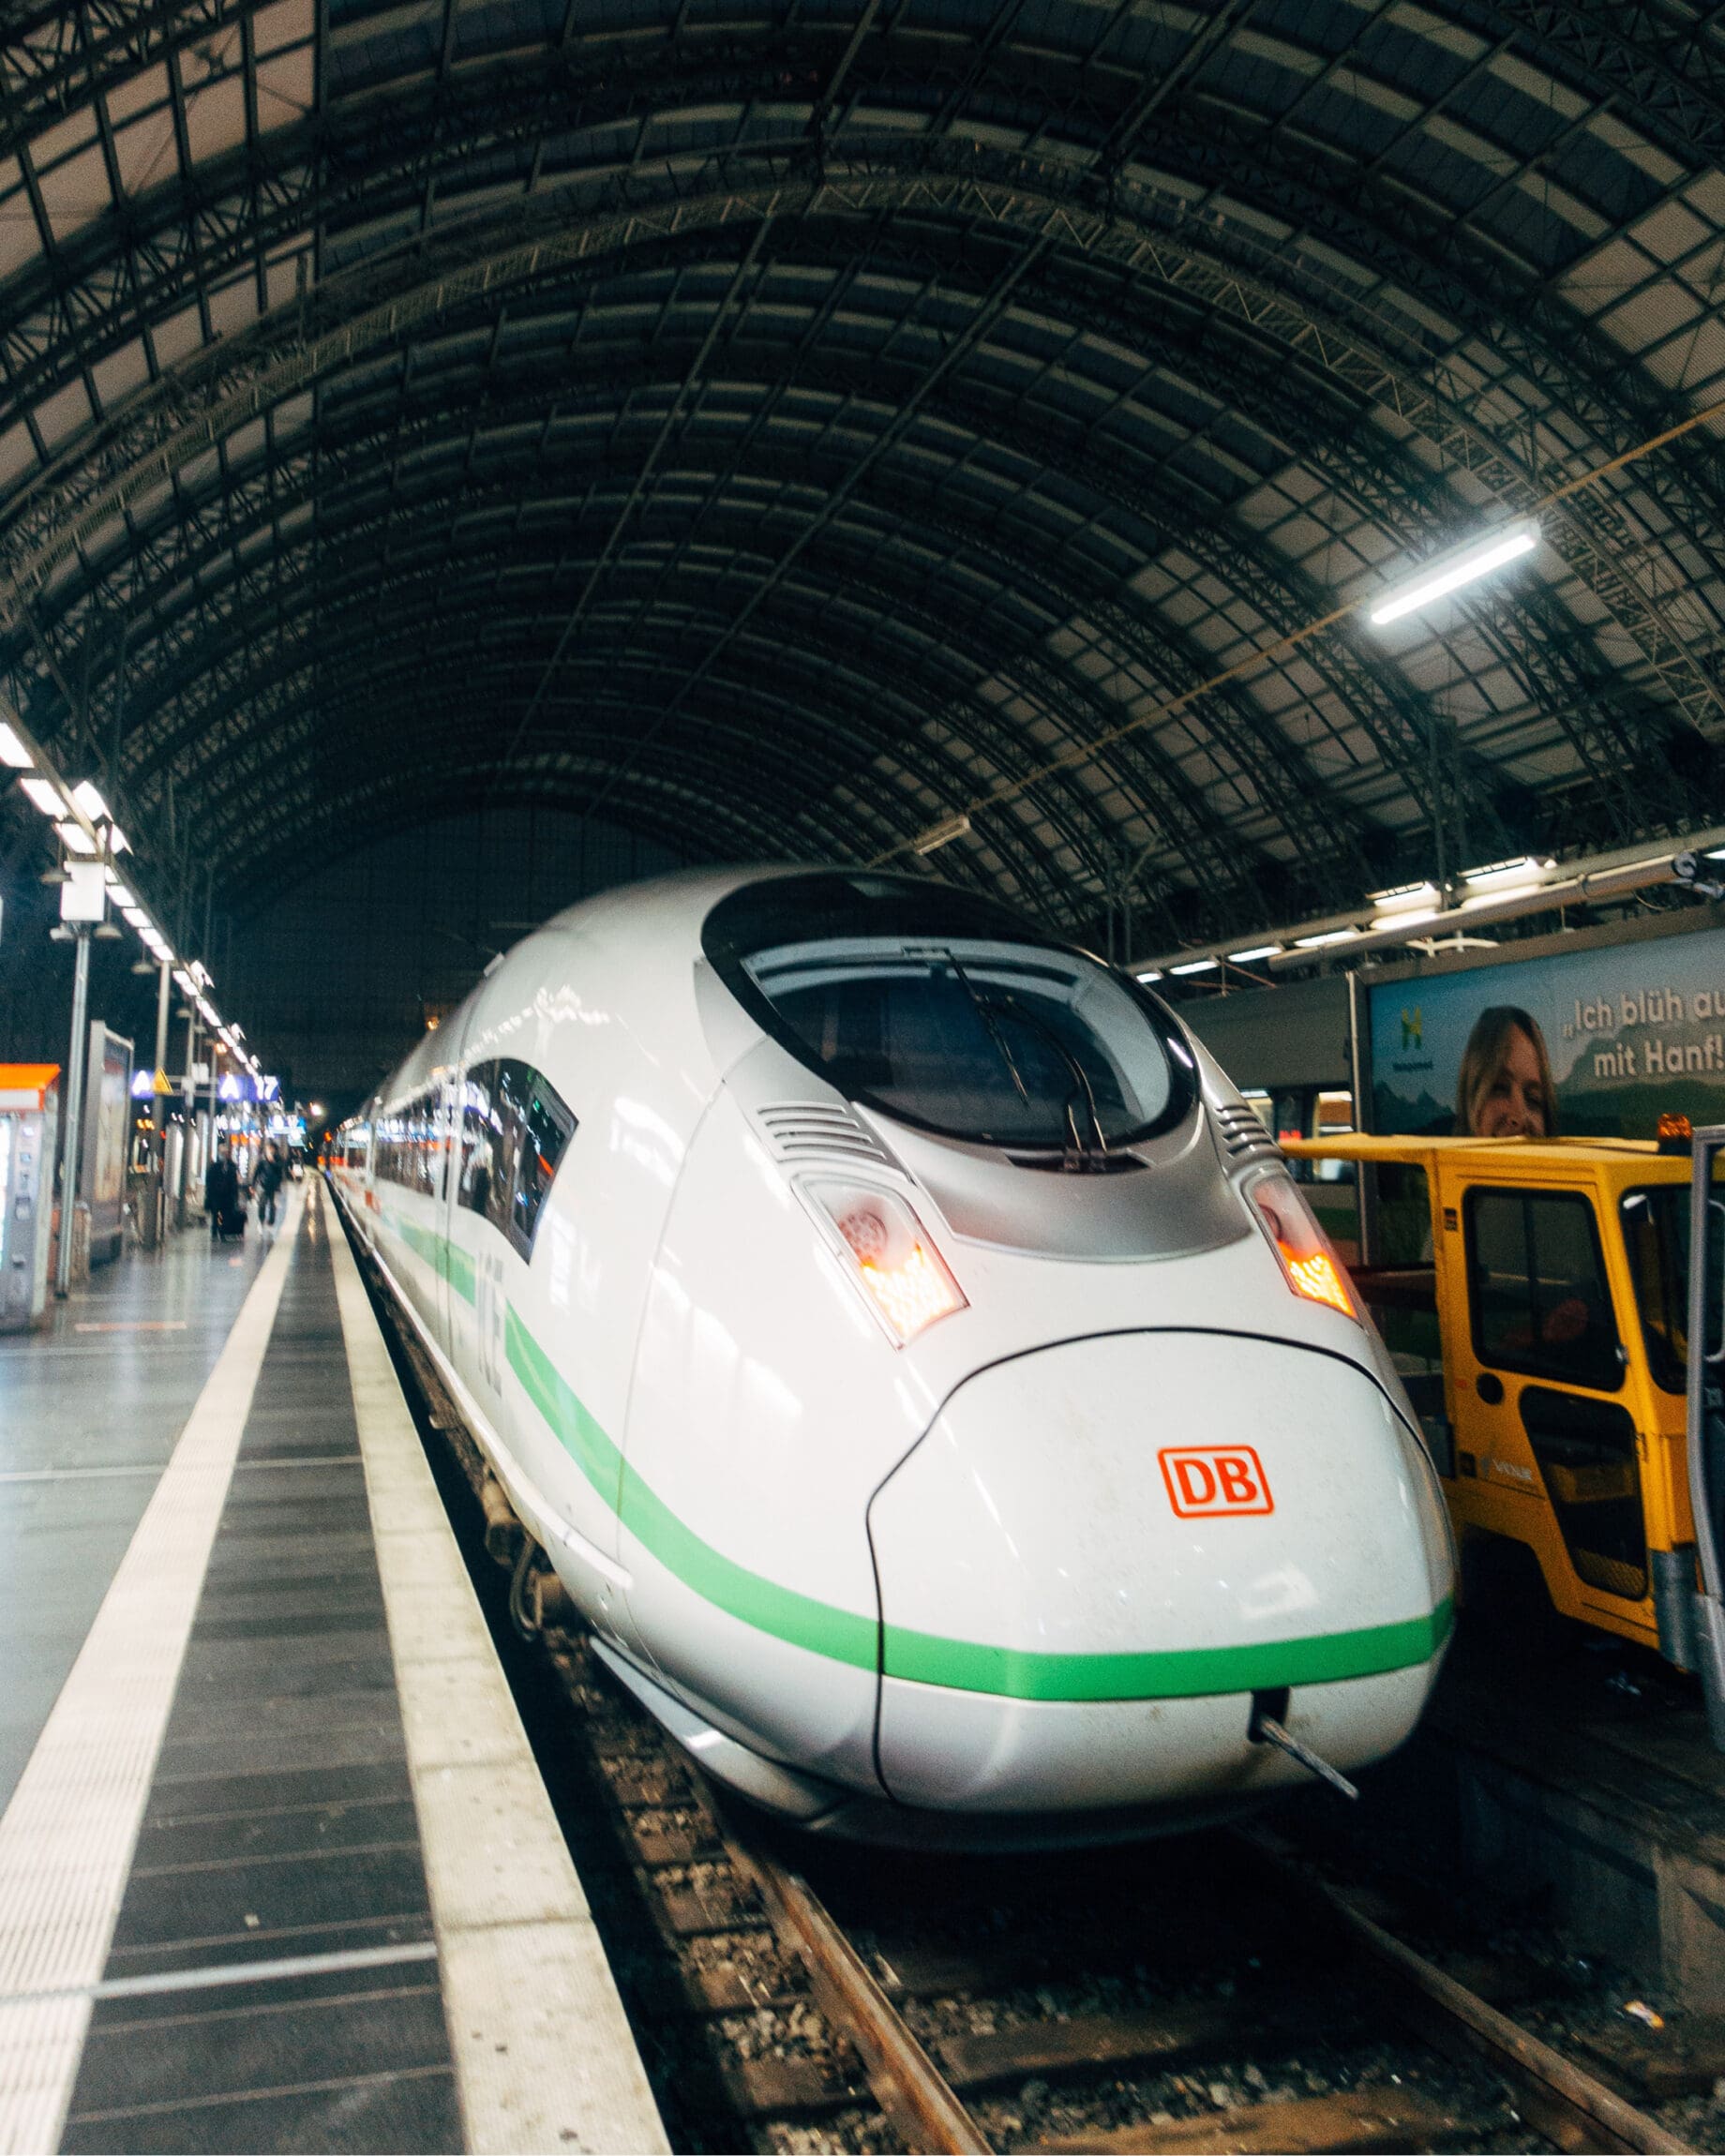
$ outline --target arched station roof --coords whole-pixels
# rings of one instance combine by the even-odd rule
[[[1534,847],[1607,846],[1717,819],[1725,675],[1719,427],[1709,423],[1554,503],[1534,567],[1383,637],[1353,617],[1192,697],[1193,687],[1493,518],[1521,512],[1725,395],[1725,31],[1715,12],[1658,0],[13,0],[0,22],[0,682],[68,774],[103,777],[156,877],[244,912],[371,837],[483,801],[556,803],[701,859],[890,857],[958,810],[973,820],[937,862],[1077,927],[1129,893],[1144,935],[1164,941],[1350,905],[1370,887]]]

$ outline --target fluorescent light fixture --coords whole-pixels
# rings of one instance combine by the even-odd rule
[[[194,993],[194,984],[188,970],[183,967],[174,969],[173,979],[176,985],[189,997]]]
[[[1334,930],[1296,938],[1296,948],[1302,950],[1317,949],[1357,939],[1361,932],[1353,928],[1342,928]]]
[[[106,889],[99,862],[86,861],[71,864],[66,881],[60,886],[60,914],[63,921],[82,923],[102,923],[106,911]]]
[[[92,781],[87,779],[78,783],[72,789],[71,799],[74,803],[92,823],[112,819],[101,794]]]
[[[1265,959],[1280,954],[1284,947],[1279,943],[1273,942],[1228,953],[1229,963],[1243,964]]]
[[[136,906],[136,899],[130,889],[118,879],[111,869],[107,873],[112,903],[124,911]]]
[[[116,891],[112,894],[126,920],[141,932],[149,927],[150,920],[146,911],[133,904],[125,903],[121,900],[120,893]]]
[[[1435,910],[1441,903],[1441,893],[1435,884],[1427,880],[1368,894],[1376,914],[1388,916],[1418,911]]]
[[[1524,856],[1462,872],[1466,896],[1463,903],[1505,896],[1536,888],[1542,883],[1554,864],[1552,861]]]
[[[67,804],[58,788],[48,780],[38,777],[24,777],[19,782],[22,790],[41,814],[52,818],[60,818],[65,815]]]
[[[1373,606],[1368,618],[1374,626],[1386,626],[1480,578],[1530,551],[1539,543],[1540,530],[1536,518],[1522,518],[1495,530],[1428,562]]]
[[[911,841],[912,848],[920,856],[925,856],[968,834],[971,828],[969,816],[961,811],[931,825]]]
[[[73,852],[84,856],[94,856],[97,851],[97,843],[80,823],[68,819],[56,823],[55,828],[64,844]]]
[[[0,764],[21,771],[34,769],[34,757],[9,724],[0,720]]]
[[[1161,980],[1164,977],[1160,969],[1148,969],[1137,973],[1135,977],[1141,983],[1150,983]]]
[[[1185,977],[1217,969],[1220,963],[1215,957],[1197,959],[1171,966],[1168,970],[1173,977]]]

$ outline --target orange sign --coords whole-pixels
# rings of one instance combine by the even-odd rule
[[[1263,1467],[1254,1448],[1247,1445],[1163,1448],[1158,1456],[1174,1511],[1182,1519],[1272,1513],[1274,1505]]]
[[[56,1085],[61,1068],[54,1064],[0,1063],[0,1106],[11,1109],[42,1109],[47,1094]]]

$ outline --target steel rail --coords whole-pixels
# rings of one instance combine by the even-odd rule
[[[1691,2146],[1461,1984],[1362,1912],[1347,1894],[1290,1860],[1258,1829],[1238,1835],[1268,1873],[1332,1919],[1348,1941],[1388,1978],[1388,1999],[1399,2017],[1439,2050],[1466,2062],[1479,2058],[1511,2086],[1527,2121],[1562,2149],[1662,2152],[1677,2156]]]
[[[775,1932],[794,1947],[805,1966],[818,2000],[832,2027],[847,2035],[861,2056],[875,2099],[904,2137],[906,2148],[938,2156],[988,2156],[992,2146],[806,1880],[763,1849],[738,1840],[721,1792],[700,1776],[733,1864],[756,1883]]]

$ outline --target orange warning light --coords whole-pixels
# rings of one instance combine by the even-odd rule
[[[1320,1250],[1302,1254],[1279,1239],[1277,1246],[1289,1282],[1297,1294],[1315,1302],[1332,1307],[1349,1317],[1355,1314],[1351,1299],[1333,1262],[1327,1251]]]
[[[933,1322],[962,1306],[963,1300],[946,1271],[918,1242],[897,1265],[884,1265],[864,1258],[859,1261],[859,1271],[864,1286],[901,1341],[908,1341]]]

